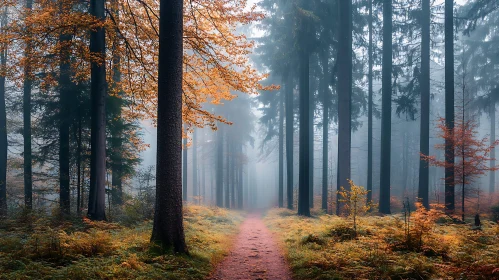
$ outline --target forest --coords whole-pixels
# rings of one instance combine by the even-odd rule
[[[254,279],[499,279],[499,188],[496,176],[499,166],[496,160],[496,106],[499,96],[499,54],[499,0],[0,0],[0,279]]]

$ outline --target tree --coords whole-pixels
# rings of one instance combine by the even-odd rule
[[[187,187],[188,179],[188,148],[187,143],[188,139],[185,135],[183,139],[182,160],[182,193],[183,201],[187,202],[188,200],[188,185]],[[187,131],[185,124],[184,126],[184,130]]]
[[[381,152],[380,175],[380,193],[379,210],[381,213],[390,214],[390,171],[391,165],[390,161],[391,153],[391,113],[392,91],[392,0],[383,0],[383,53],[382,76],[382,106],[381,141]]]
[[[431,22],[430,9],[430,0],[422,0],[422,9],[421,26],[422,30],[421,43],[421,77],[419,82],[421,94],[421,114],[420,137],[420,153],[425,155],[429,153],[430,114],[430,26]],[[419,168],[419,183],[418,196],[422,201],[423,206],[428,209],[429,207],[429,169],[428,162],[421,158]]]
[[[351,115],[352,81],[352,5],[351,1],[341,1],[339,5],[340,16],[339,21],[340,31],[339,35],[338,58],[338,67],[340,70],[338,74],[338,166],[337,187],[338,191],[343,187],[348,191],[350,187],[349,181],[351,173]],[[342,208],[340,202],[340,197],[338,193],[337,200],[336,214],[340,214]]]
[[[0,217],[7,215],[7,197],[6,193],[7,189],[6,179],[7,169],[7,155],[8,151],[7,130],[6,98],[6,79],[7,51],[7,43],[0,39]],[[0,12],[0,37],[3,37],[6,33],[5,29],[7,24],[7,6]]]
[[[279,140],[278,138],[279,144],[279,172],[278,177],[279,175],[278,197],[278,204],[280,208],[284,207],[284,142],[283,144],[284,138],[284,103],[285,95],[283,89],[279,93]]]
[[[33,72],[31,63],[32,45],[31,38],[33,35],[28,25],[26,37],[25,56],[26,59],[24,67],[23,101],[23,128],[24,148],[23,152],[24,164],[24,185],[25,207],[30,210],[32,209],[32,158],[31,135],[31,100]],[[26,0],[26,17],[30,16],[33,5],[33,0]]]
[[[59,200],[61,212],[66,215],[70,215],[70,130],[70,116],[71,108],[73,103],[71,99],[72,95],[70,55],[71,55],[70,45],[73,36],[64,29],[59,37],[60,47],[60,62],[59,85],[60,90],[59,101],[60,111],[59,116],[60,120],[59,135],[59,164],[60,202]],[[72,7],[63,1],[59,2],[59,9],[61,14],[67,13]]]
[[[455,125],[452,132],[447,126],[445,119],[440,119],[438,126],[440,132],[439,137],[445,141],[445,144],[439,144],[435,145],[436,149],[447,151],[449,142],[452,145],[457,161],[452,162],[452,167],[455,171],[454,176],[455,176],[454,183],[462,185],[462,218],[464,222],[465,210],[465,191],[467,186],[479,177],[490,171],[494,171],[499,169],[499,165],[491,166],[488,164],[494,159],[490,157],[492,150],[499,144],[499,140],[489,144],[489,139],[486,137],[481,139],[477,137],[479,125],[474,119],[465,120],[463,108],[462,118],[455,121]],[[449,163],[446,159],[441,160],[434,156],[422,155],[422,158],[434,166],[449,168]]]
[[[309,152],[310,140],[309,136],[310,132],[310,124],[309,120],[310,116],[309,112],[310,108],[310,95],[309,83],[310,63],[309,36],[314,33],[311,32],[311,21],[308,8],[308,1],[302,1],[302,6],[297,8],[300,15],[299,28],[298,42],[300,42],[299,59],[299,88],[300,110],[299,157],[299,186],[298,209],[298,215],[310,216],[310,203],[309,199],[310,193],[309,188],[311,188],[309,179],[310,173],[310,163]]]
[[[453,0],[445,0],[445,79],[445,120],[447,129],[451,134],[454,130],[454,26],[453,22],[454,18],[453,13],[453,8],[454,4]],[[454,160],[454,149],[451,141],[452,137],[447,137],[446,140],[445,159],[447,163],[445,169],[445,209],[447,213],[453,213],[455,208],[455,203]]]
[[[159,45],[158,76],[158,114],[157,131],[158,135],[157,160],[157,173],[156,200],[153,230],[151,240],[159,245],[163,251],[173,251],[177,253],[188,253],[185,241],[183,222],[182,197],[182,175],[181,167],[182,157],[181,153],[182,145],[182,100],[183,50],[183,0],[160,0],[160,6]]]
[[[372,202],[373,176],[373,165],[372,167],[373,159],[373,0],[368,0],[369,22],[368,26],[369,30],[368,63],[368,129],[368,142],[367,177],[367,203]]]
[[[90,171],[90,186],[88,212],[89,219],[98,220],[105,220],[105,195],[106,173],[106,100],[107,94],[105,54],[106,48],[105,32],[104,27],[100,26],[91,31],[90,36],[90,52],[96,56],[96,60],[91,62],[91,105],[92,109],[91,116],[91,148]],[[90,13],[99,21],[105,21],[105,9],[104,1],[100,0],[90,0]]]
[[[292,79],[288,72],[285,76],[285,80],[284,84],[285,90],[285,95],[286,127],[286,169],[287,179],[286,177],[287,186],[286,190],[287,194],[287,209],[293,209],[293,184],[294,168],[293,158],[294,144],[293,140],[294,126],[294,110],[293,112],[294,104],[294,96],[293,92]]]
[[[328,58],[326,50],[322,50],[321,57],[322,65],[323,69],[322,86],[322,93],[323,101],[322,99],[323,109],[323,155],[322,162],[323,166],[322,171],[322,209],[327,211],[328,207],[328,153],[329,155],[328,148],[329,142],[328,138],[329,134],[329,105],[330,99],[329,84],[327,83],[329,75],[328,62]]]

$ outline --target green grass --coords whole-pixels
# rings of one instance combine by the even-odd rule
[[[402,216],[393,215],[384,217],[370,216],[360,218],[357,237],[352,236],[351,221],[337,216],[318,214],[311,218],[298,217],[288,210],[273,209],[268,212],[265,218],[265,222],[278,238],[296,279],[499,279],[499,225],[484,220],[482,230],[472,230],[471,225],[451,224],[431,224],[431,230],[421,238],[423,246],[411,247],[404,246],[405,234],[405,224]]]
[[[143,222],[131,228],[112,223],[97,223],[86,220],[75,220],[71,222],[61,223],[49,217],[31,217],[3,222],[0,229],[0,279],[179,279],[205,279],[217,263],[221,261],[228,251],[230,242],[243,218],[241,213],[215,208],[190,205],[185,208],[185,232],[190,255],[156,255],[149,242],[152,226],[152,222]]]

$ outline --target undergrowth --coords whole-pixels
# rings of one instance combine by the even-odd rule
[[[86,219],[80,219],[64,222],[54,218],[32,214],[22,214],[14,219],[0,222],[0,279],[180,279],[205,279],[214,267],[227,253],[230,239],[236,232],[237,227],[243,218],[240,213],[220,209],[189,205],[184,210],[185,232],[190,255],[158,255],[151,250],[149,241],[153,224],[148,220],[128,228],[116,223],[93,222]]]
[[[295,216],[293,211],[279,209],[270,210],[265,218],[266,223],[279,239],[296,279],[499,279],[499,226],[492,222],[484,222],[480,230],[474,230],[470,224],[436,223],[436,213],[419,209],[412,214],[412,218],[408,233],[403,214],[382,217],[374,216],[358,217],[358,234],[354,233],[352,221],[337,216],[320,214],[312,218]]]

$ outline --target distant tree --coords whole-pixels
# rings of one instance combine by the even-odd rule
[[[106,73],[105,54],[106,48],[105,31],[103,26],[99,26],[90,32],[90,51],[96,58],[91,63],[91,105],[92,109],[91,114],[91,148],[90,171],[90,185],[88,211],[89,218],[96,220],[105,220],[105,196],[106,174],[106,102],[107,92]],[[98,21],[105,22],[105,8],[104,1],[94,0],[90,0],[90,12]]]
[[[33,47],[30,40],[33,35],[30,27],[28,23],[26,30],[25,55],[23,90],[23,128],[24,148],[23,152],[24,166],[24,185],[25,207],[31,210],[32,208],[32,160],[31,113],[31,101],[33,72],[31,63],[32,49]],[[25,17],[30,17],[33,7],[33,0],[26,0],[26,12]]]
[[[159,38],[158,85],[158,120],[157,124],[158,144],[157,150],[156,201],[154,220],[151,241],[157,243],[164,252],[172,251],[179,253],[187,253],[183,225],[181,164],[182,160],[181,150],[182,146],[182,89],[183,61],[183,0],[160,0]]]
[[[419,83],[421,94],[421,102],[420,147],[420,154],[429,154],[430,113],[430,26],[431,22],[430,5],[430,0],[422,0],[421,27],[422,31],[421,42],[421,70]],[[429,169],[428,162],[421,158],[419,168],[419,183],[418,196],[425,208],[429,209]]]
[[[340,16],[339,21],[340,31],[339,35],[338,60],[338,149],[338,167],[337,186],[338,192],[343,187],[348,191],[350,188],[349,180],[351,175],[351,133],[352,129],[351,122],[352,81],[352,5],[351,1],[342,1],[339,5]],[[337,199],[337,207],[336,211],[338,215],[341,210],[340,196],[338,194]]]
[[[445,0],[445,82],[445,122],[449,133],[454,133],[454,0]],[[455,209],[455,196],[454,155],[454,148],[451,141],[452,137],[445,138],[446,144],[445,155],[447,163],[445,167],[445,209],[447,213],[453,213]]]
[[[391,166],[390,162],[391,152],[391,117],[392,87],[392,4],[392,0],[383,0],[383,54],[382,77],[382,110],[381,133],[381,152],[380,175],[380,193],[379,210],[381,213],[390,214],[390,170]]]
[[[7,215],[7,198],[6,194],[7,188],[6,180],[7,170],[7,155],[8,151],[7,130],[6,98],[6,74],[5,74],[7,62],[7,43],[3,41],[0,41],[0,217]],[[7,25],[7,14],[8,10],[5,6],[0,12],[0,39],[6,34],[5,29]]]

